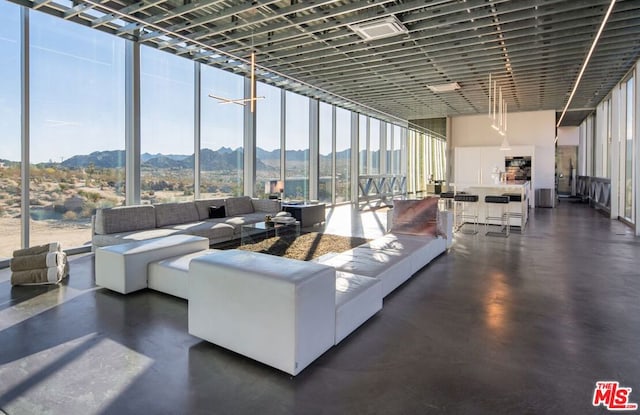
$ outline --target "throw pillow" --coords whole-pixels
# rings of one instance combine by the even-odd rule
[[[415,235],[431,236],[435,237],[439,235],[445,237],[438,224],[438,202],[439,198],[433,197],[428,197],[421,200],[395,200],[393,211],[393,226],[391,230],[393,233]]]
[[[233,197],[225,199],[226,212],[228,216],[232,216],[243,215],[247,214],[254,213],[254,209],[253,204],[250,197],[246,196],[242,197]]]
[[[209,218],[222,218],[226,217],[225,207],[224,205],[222,206],[210,206],[209,209]]]

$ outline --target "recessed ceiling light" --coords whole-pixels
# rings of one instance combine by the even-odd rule
[[[394,16],[392,15],[381,19],[358,24],[350,25],[349,26],[352,30],[361,37],[366,40],[374,40],[408,33],[408,29]]]
[[[451,92],[460,89],[460,85],[456,82],[444,84],[427,85],[427,86],[430,90],[436,93],[449,92]]]

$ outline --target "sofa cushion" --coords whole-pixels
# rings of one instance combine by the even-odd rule
[[[131,242],[163,237],[185,233],[177,229],[157,228],[153,229],[141,230],[111,234],[97,234],[92,236],[92,243],[94,247],[99,247],[111,245],[116,245]]]
[[[156,227],[163,227],[171,225],[193,222],[197,222],[199,219],[198,213],[195,204],[192,202],[184,202],[180,203],[170,203],[154,205],[156,214]]]
[[[224,199],[203,199],[201,200],[196,200],[193,202],[196,207],[199,216],[198,220],[205,220],[209,218],[209,206],[224,206]]]
[[[251,201],[255,212],[259,212],[257,211],[273,214],[281,210],[281,204],[279,200],[267,199],[252,199]]]
[[[249,196],[245,196],[241,197],[234,197],[225,199],[225,203],[226,211],[227,216],[234,216],[246,214],[254,213],[254,209],[253,205]]]
[[[198,222],[194,222],[170,226],[169,228],[180,231],[182,233],[204,237],[208,237],[211,241],[223,239],[229,240],[233,238],[234,234],[234,226],[224,223],[212,221],[200,221]]]
[[[336,293],[335,297],[336,307],[336,319],[335,344],[337,344],[353,331],[375,314],[382,309],[382,284],[380,280],[376,278],[372,278],[345,272],[336,271]]]
[[[226,213],[224,204],[221,206],[209,206],[209,218],[212,219],[218,219],[226,217]]]
[[[156,219],[154,206],[148,205],[139,205],[135,206],[127,206],[99,209],[96,212],[95,225],[95,233],[101,235],[125,232],[148,229],[152,229],[156,227]]]
[[[394,233],[411,235],[440,236],[446,237],[446,233],[443,233],[438,225],[438,202],[439,198],[433,197],[428,197],[421,200],[394,200],[393,215],[393,225],[391,229]]]
[[[152,262],[148,264],[148,287],[152,289],[184,299],[188,299],[188,277],[189,265],[192,259],[219,251],[210,249],[173,257]]]
[[[361,246],[328,258],[318,262],[334,267],[337,271],[341,271],[376,278],[382,280],[382,286],[383,296],[387,295],[412,276],[413,272],[412,262],[410,258],[404,255],[403,252],[393,251],[381,251]]]
[[[409,259],[412,274],[418,271],[430,262],[436,257],[446,250],[446,241],[441,238],[435,238],[431,236],[419,236],[388,233],[359,247],[366,248],[385,254],[392,255],[401,255]]]

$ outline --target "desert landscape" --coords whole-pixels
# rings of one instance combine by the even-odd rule
[[[30,232],[29,237],[31,246],[58,240],[64,248],[78,247],[91,243],[91,217],[97,209],[123,205],[125,198],[124,150],[114,150],[74,156],[59,163],[50,162],[31,165],[29,189]],[[191,200],[194,196],[193,171],[194,155],[145,154],[141,155],[141,203],[161,203]],[[221,198],[243,194],[242,159],[242,149],[221,148],[215,151],[203,148],[200,155],[201,169],[200,198]],[[21,248],[21,185],[20,162],[0,159],[0,259],[10,258],[14,250]],[[287,183],[285,193],[292,198],[305,198],[304,179],[294,179],[307,175],[306,169],[307,151],[287,151]],[[256,168],[256,197],[264,197],[264,182],[279,178],[280,150],[269,152],[258,148]],[[337,153],[338,195],[348,194],[349,154],[347,149],[343,154]],[[321,157],[320,172],[327,182],[331,181],[330,155]],[[319,197],[323,200],[331,197],[324,189],[330,189],[330,184],[322,182]]]

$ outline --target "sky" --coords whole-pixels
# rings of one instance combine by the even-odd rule
[[[30,12],[30,89],[30,114],[31,162],[61,161],[74,155],[106,150],[124,149],[125,109],[125,83],[124,62],[125,40],[35,11]],[[141,152],[172,154],[193,154],[194,66],[192,61],[165,52],[142,46],[141,52]],[[20,100],[19,7],[4,1],[0,3],[0,137],[0,159],[20,160]],[[222,105],[207,94],[240,99],[244,94],[243,77],[202,65],[202,109],[201,142],[202,148],[241,147],[243,140],[243,107],[238,105]],[[280,135],[273,125],[279,128],[280,90],[263,84],[260,89],[267,98],[259,103],[265,132],[259,135],[259,146],[267,150],[280,148]],[[299,136],[304,129],[299,117],[291,117],[291,134]],[[293,149],[303,148],[290,141]]]

